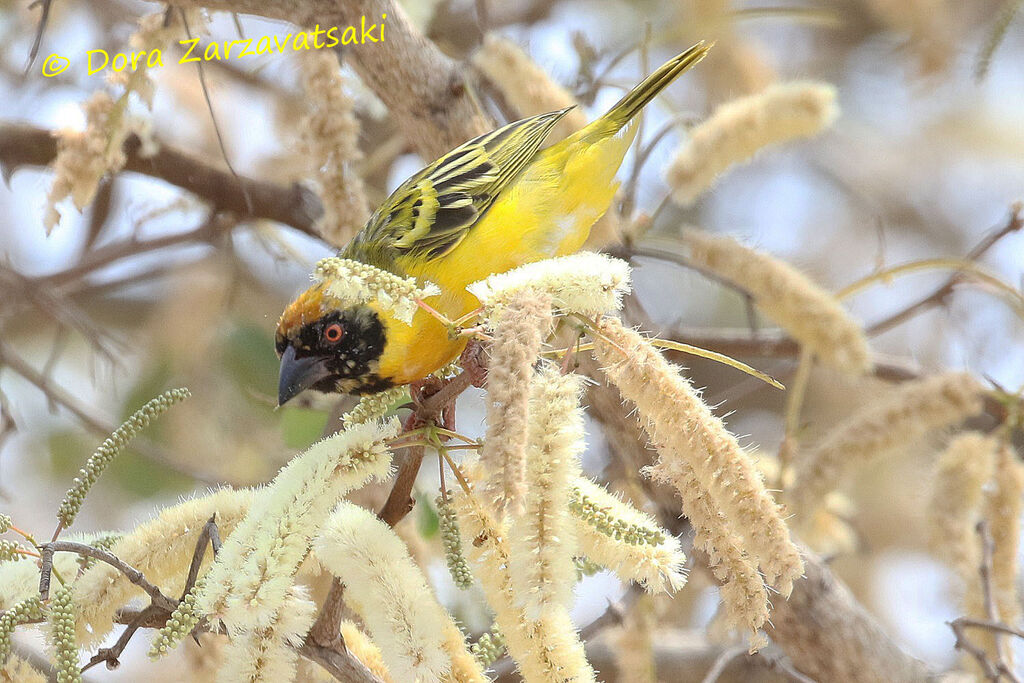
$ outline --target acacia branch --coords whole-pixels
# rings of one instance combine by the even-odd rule
[[[866,331],[871,337],[881,334],[905,322],[920,313],[937,306],[944,305],[957,286],[964,278],[962,274],[956,273],[949,277],[945,283],[923,298],[884,319],[869,326]],[[1024,228],[1024,203],[1016,202],[1011,206],[1009,216],[1004,226],[990,231],[968,254],[965,260],[976,261],[998,242],[1005,237]]]
[[[48,600],[54,552],[71,552],[107,563],[122,573],[132,583],[139,587],[148,594],[154,605],[171,613],[177,606],[177,602],[165,596],[159,588],[148,581],[141,572],[108,551],[85,544],[69,541],[56,541],[39,545],[41,558],[40,595],[42,600]]]
[[[141,155],[141,141],[134,133],[126,139],[123,149],[127,159],[123,169],[160,179],[188,191],[207,202],[217,211],[226,211],[245,217],[269,219],[292,227],[304,233],[317,236],[314,225],[323,212],[319,200],[312,191],[297,183],[286,186],[242,176],[235,177],[229,172],[218,169],[201,159],[162,144],[152,156]],[[6,178],[21,166],[48,166],[57,156],[57,141],[53,132],[33,125],[9,122],[0,124],[0,163]],[[251,206],[246,200],[246,192],[251,200]]]
[[[345,55],[361,79],[387,106],[400,129],[407,132],[409,142],[423,158],[432,160],[469,139],[493,129],[496,125],[479,109],[470,84],[466,82],[468,70],[446,55],[414,26],[401,6],[391,0],[255,0],[182,0],[178,5],[186,8],[197,7],[251,14],[282,20],[301,27],[360,26],[363,16],[368,24],[379,23],[385,13],[383,42],[346,47]]]

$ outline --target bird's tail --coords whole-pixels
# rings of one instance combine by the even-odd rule
[[[701,41],[664,64],[629,92],[600,119],[604,123],[613,126],[611,132],[615,133],[624,126],[662,90],[681,74],[697,64],[704,58],[713,45]]]

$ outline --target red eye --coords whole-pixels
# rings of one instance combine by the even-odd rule
[[[334,343],[340,341],[344,333],[342,326],[337,323],[333,323],[325,328],[324,333],[324,338],[329,342]]]

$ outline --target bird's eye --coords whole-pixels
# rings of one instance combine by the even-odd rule
[[[340,341],[344,333],[342,326],[337,323],[333,323],[325,328],[323,334],[325,340],[332,343]]]

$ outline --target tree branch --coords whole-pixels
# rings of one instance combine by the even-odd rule
[[[124,169],[163,180],[192,193],[209,203],[217,211],[228,211],[240,216],[269,219],[292,227],[309,235],[318,236],[313,226],[323,213],[319,200],[311,190],[297,183],[287,187],[242,176],[236,178],[231,173],[215,168],[205,161],[165,145],[160,145],[156,153],[145,158],[140,154],[141,140],[132,134],[123,145],[127,160]],[[0,122],[0,165],[6,178],[21,166],[48,166],[57,156],[57,142],[53,132],[32,125]],[[246,191],[252,200],[250,209],[245,197]]]
[[[384,14],[383,37],[381,44],[366,44],[346,49],[345,54],[361,79],[387,106],[400,129],[407,132],[410,143],[424,159],[432,160],[469,139],[493,129],[495,123],[480,111],[470,85],[466,81],[467,69],[444,54],[412,24],[404,10],[392,0],[246,0],[183,0],[179,5],[254,14],[286,21],[304,27],[359,26],[364,15],[367,24],[380,23]]]
[[[129,565],[119,558],[108,551],[85,544],[68,541],[55,541],[39,545],[41,557],[40,594],[42,601],[48,599],[50,583],[52,573],[53,557],[55,552],[70,552],[102,561],[110,565],[122,573],[130,582],[143,589],[151,599],[154,605],[170,613],[177,607],[177,602],[165,596],[159,588],[148,581],[142,572]]]
[[[956,287],[963,279],[962,274],[954,274],[941,286],[923,298],[886,318],[871,325],[866,331],[869,336],[876,336],[900,325],[923,311],[945,303]],[[1010,234],[1021,230],[1024,226],[1024,203],[1016,202],[1011,206],[1009,216],[1005,225],[990,232],[968,253],[966,260],[973,261],[977,260],[999,241]]]

